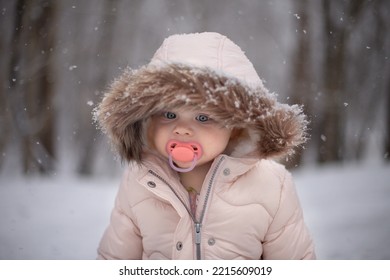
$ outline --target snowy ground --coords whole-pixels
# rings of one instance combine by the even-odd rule
[[[307,223],[311,230],[314,237],[317,249],[318,258],[325,259],[390,259],[390,165],[382,165],[375,163],[361,166],[334,166],[319,170],[306,169],[301,172],[295,173],[296,183],[303,207]]]
[[[96,247],[108,221],[119,178],[78,178],[63,176],[43,179],[35,178],[9,178],[3,173],[0,178],[0,259],[94,259],[96,255]],[[304,210],[307,223],[315,240],[318,258],[323,259],[390,259],[390,165],[371,163],[358,166],[334,166],[323,168],[307,168],[293,173]]]

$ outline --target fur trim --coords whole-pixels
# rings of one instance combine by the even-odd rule
[[[159,112],[184,106],[189,106],[193,109],[205,111],[214,119],[227,127],[239,129],[244,132],[233,141],[232,155],[239,157],[249,156],[258,158],[279,157],[293,154],[294,148],[306,141],[306,131],[307,121],[301,107],[296,105],[292,106],[278,103],[274,95],[268,92],[264,87],[252,88],[245,85],[238,80],[216,72],[208,68],[199,68],[177,64],[171,64],[160,67],[148,65],[134,71],[128,69],[113,83],[95,112],[95,116],[103,131],[108,134],[114,147],[123,159],[129,161],[134,160],[142,162],[142,155],[146,148],[146,121],[153,115]]]

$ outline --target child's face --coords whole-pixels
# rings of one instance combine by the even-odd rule
[[[202,150],[202,154],[197,163],[198,166],[211,162],[214,158],[223,153],[226,148],[230,138],[232,130],[223,127],[218,123],[210,118],[208,114],[189,110],[182,109],[180,110],[174,110],[163,112],[152,117],[152,121],[150,129],[152,144],[159,153],[168,159],[168,153],[166,149],[167,144],[170,140],[174,140],[182,142],[195,142],[201,145]],[[188,162],[179,162],[175,160],[176,165],[182,168],[186,168],[192,164]]]

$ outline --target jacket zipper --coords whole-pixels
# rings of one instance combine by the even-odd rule
[[[199,221],[198,222],[196,218],[186,204],[181,198],[170,184],[162,177],[158,174],[152,170],[148,170],[148,172],[159,179],[167,185],[183,205],[190,216],[194,223],[195,232],[195,236],[196,254],[197,260],[201,260],[201,229],[207,206],[209,197],[210,197],[211,189],[213,185],[216,174],[221,164],[225,158],[221,157],[218,162],[211,175],[208,185],[203,207]]]

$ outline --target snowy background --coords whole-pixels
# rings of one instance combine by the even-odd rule
[[[4,176],[0,177],[0,259],[95,259],[98,242],[107,224],[120,177],[104,177],[84,178],[60,175],[49,178],[18,178]],[[299,193],[307,222],[316,244],[318,259],[390,259],[390,165],[385,165],[379,161],[369,161],[356,165],[335,165],[319,168],[313,167],[294,172],[297,189]]]

